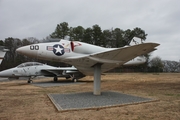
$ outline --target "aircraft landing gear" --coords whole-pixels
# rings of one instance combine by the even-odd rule
[[[30,79],[26,82],[28,83],[32,83],[34,82]]]
[[[33,76],[29,77],[29,78],[27,82],[28,83],[33,83],[33,82],[32,78],[33,79],[37,76]]]
[[[73,82],[77,82],[78,81],[77,77],[76,79],[74,74],[73,74],[71,75],[70,76],[70,77]]]
[[[77,82],[79,80],[77,78],[73,78],[72,80],[73,82]]]
[[[56,75],[54,78],[55,83],[56,81],[57,83],[58,78]]]

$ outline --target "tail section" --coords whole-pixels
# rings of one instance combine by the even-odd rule
[[[4,48],[4,46],[0,46],[0,65],[7,51],[9,51],[9,50]]]

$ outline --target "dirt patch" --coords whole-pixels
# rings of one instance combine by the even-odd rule
[[[29,84],[22,80],[5,82],[0,82],[0,120],[21,119],[31,120],[42,119],[46,120],[55,119],[63,119],[68,120],[72,119],[77,120],[92,120],[97,119],[101,120],[110,119],[132,120],[136,119],[141,120],[147,119],[152,120],[152,119],[159,120],[161,119],[166,120],[180,120],[180,73],[171,74],[173,73],[154,74],[132,73],[128,73],[122,74],[107,74],[102,76],[101,90],[104,91],[110,90],[133,95],[150,98],[158,99],[159,101],[147,103],[132,105],[123,106],[117,107],[113,107],[101,109],[87,110],[72,111],[62,112],[58,112],[47,96],[48,93],[65,93],[82,92],[86,92],[93,91],[93,77],[88,76],[80,80],[86,84],[69,85],[53,87],[46,87],[48,88],[39,87]],[[51,81],[51,78],[42,79],[34,80],[34,82],[47,81]]]

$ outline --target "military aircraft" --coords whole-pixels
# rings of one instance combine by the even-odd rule
[[[58,77],[65,77],[66,79],[70,78],[75,82],[79,79],[85,76],[81,73],[74,67],[55,67],[44,64],[37,62],[26,62],[21,64],[16,67],[2,71],[0,73],[0,77],[8,77],[9,79],[14,78],[19,79],[20,77],[24,77],[28,78],[28,83],[32,83],[33,82],[32,79],[38,76],[54,77],[54,81],[57,81],[58,79]]]
[[[0,46],[0,65],[7,51],[9,51],[7,48],[6,50],[4,46]]]
[[[29,45],[21,47],[16,50],[19,53],[30,57],[34,57],[40,59],[46,59],[44,60],[63,62],[75,66],[79,71],[85,75],[94,75],[94,95],[99,95],[101,94],[100,90],[100,86],[101,74],[114,68],[120,66],[133,59],[137,57],[148,53],[154,51],[159,44],[155,43],[144,43],[136,45],[130,46],[126,46],[119,48],[106,48],[77,41],[70,41],[61,39],[59,42],[42,43]]]

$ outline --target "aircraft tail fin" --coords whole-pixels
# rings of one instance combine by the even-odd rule
[[[0,65],[7,51],[9,51],[9,49],[5,49],[4,46],[0,46]]]

